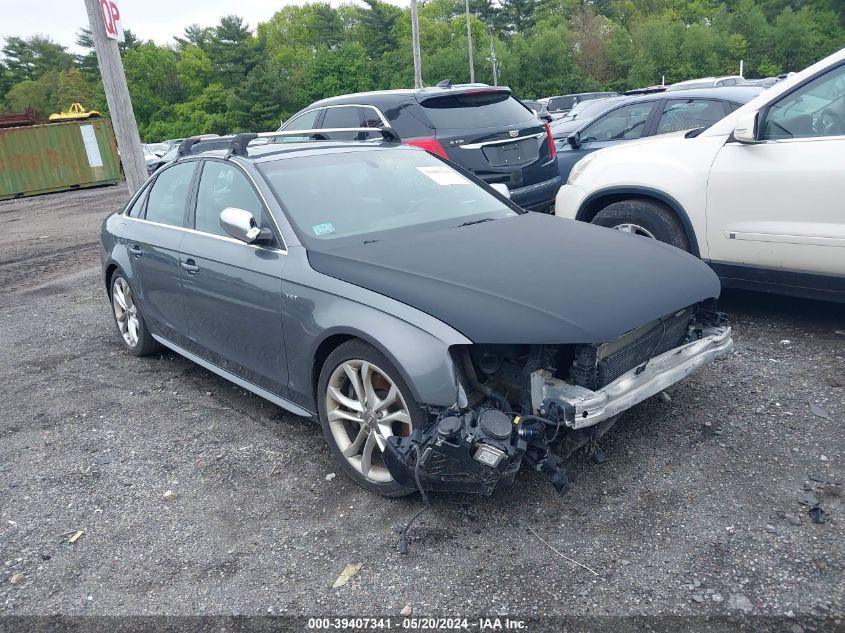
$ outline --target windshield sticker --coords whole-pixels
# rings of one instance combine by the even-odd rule
[[[316,236],[326,235],[327,234],[334,233],[335,229],[332,223],[322,223],[324,224],[313,225],[312,230]]]
[[[457,172],[445,166],[426,166],[415,168],[441,186],[456,185],[467,185],[471,182]]]

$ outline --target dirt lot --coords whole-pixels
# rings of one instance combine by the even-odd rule
[[[845,405],[845,322],[842,307],[745,293],[727,295],[722,302],[735,330],[736,352],[630,411],[602,443],[610,461],[600,466],[579,455],[571,464],[572,491],[560,498],[540,476],[523,471],[512,488],[484,500],[440,495],[412,533],[411,554],[400,556],[393,527],[404,523],[421,505],[418,497],[389,501],[364,492],[337,471],[316,424],[290,415],[172,353],[137,359],[121,351],[101,282],[96,247],[100,221],[127,198],[123,186],[0,203],[0,614],[216,614],[397,615],[408,604],[414,615],[725,614],[842,616],[845,603],[845,506],[842,496]],[[813,523],[804,504],[812,493],[827,515],[827,523]],[[359,572],[341,589],[330,587],[348,563],[363,563]],[[597,576],[552,550],[593,569]]]

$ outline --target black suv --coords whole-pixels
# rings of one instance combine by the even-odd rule
[[[317,101],[296,114],[283,124],[280,131],[374,127],[390,126],[405,143],[418,146],[452,161],[490,184],[503,183],[509,187],[512,200],[528,210],[549,211],[561,183],[556,163],[556,152],[548,126],[512,96],[509,88],[474,84],[426,88],[415,90],[390,90],[344,95]],[[340,139],[343,133],[334,132],[331,137]],[[357,132],[347,132],[353,140]]]

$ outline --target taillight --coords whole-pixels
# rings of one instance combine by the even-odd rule
[[[405,144],[411,145],[422,148],[431,153],[435,154],[444,158],[450,159],[441,143],[436,138],[423,138],[421,139],[417,139],[405,141]]]
[[[553,159],[556,157],[556,148],[549,124],[545,123],[544,125],[548,140],[549,144],[550,152],[550,158]]]

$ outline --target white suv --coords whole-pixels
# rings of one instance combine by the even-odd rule
[[[738,287],[845,301],[845,48],[778,84],[704,131],[693,131],[624,144],[590,154],[576,164],[556,198],[555,214],[662,240],[699,256],[713,267],[726,287]]]

